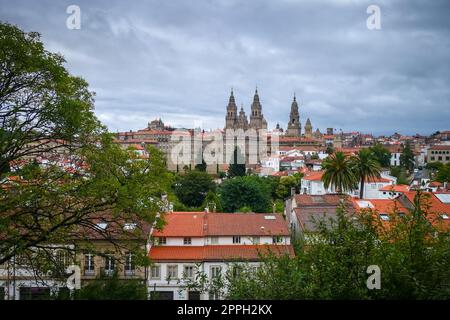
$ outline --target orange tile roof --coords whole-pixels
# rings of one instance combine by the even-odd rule
[[[366,183],[379,183],[377,182],[384,183],[389,183],[395,181],[387,178],[379,177],[374,177],[376,178],[371,178],[366,181]]]
[[[408,212],[407,208],[402,205],[397,199],[369,199],[367,200],[363,199],[363,201],[366,201],[371,203],[374,207],[373,209],[378,211],[379,213],[392,214],[395,210],[393,209],[397,209],[397,211],[406,213],[407,212]],[[357,209],[364,209],[362,208],[358,206]],[[354,200],[357,202],[359,199]]]
[[[166,224],[161,231],[156,230],[153,232],[153,236],[166,237],[203,237],[204,233],[203,227],[203,223],[205,212],[174,212],[172,213],[168,213],[164,215],[164,219]]]
[[[212,213],[206,214],[207,226],[207,235],[211,236],[228,235],[244,235],[253,236],[276,235],[284,235],[286,236],[290,234],[287,224],[281,216],[276,214],[246,213]],[[266,219],[266,217],[274,217],[274,219]]]
[[[316,171],[314,172],[306,173],[304,177],[301,179],[306,180],[317,181],[321,181],[322,177],[324,173],[324,171]]]
[[[239,235],[244,236],[285,235],[289,235],[288,225],[281,216],[274,214],[252,213],[216,213],[194,212],[173,212],[165,215],[166,224],[161,231],[155,230],[152,235],[156,237],[197,237],[214,236]],[[266,216],[273,216],[275,219],[265,219]]]
[[[383,191],[398,192],[408,192],[410,188],[408,185],[387,185],[379,189],[379,191]]]
[[[291,245],[209,245],[205,246],[152,246],[148,254],[150,259],[155,261],[216,261],[247,260],[260,260],[260,254],[272,253],[279,256],[285,254],[289,254],[292,258],[295,254]]]
[[[438,225],[442,223],[446,228],[450,228],[450,219],[442,219],[442,214],[447,214],[445,215],[450,216],[450,204],[442,203],[433,193],[429,192],[421,192],[422,206],[424,210],[428,211],[428,215],[427,217],[430,222],[434,225]],[[411,204],[414,205],[414,199],[417,193],[414,191],[410,191],[403,194]]]

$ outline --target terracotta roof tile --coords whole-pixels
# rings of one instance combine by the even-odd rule
[[[158,261],[217,261],[248,260],[259,260],[260,254],[272,253],[278,255],[288,254],[292,257],[295,255],[292,246],[288,245],[209,245],[205,246],[153,246],[149,252],[149,258]]]

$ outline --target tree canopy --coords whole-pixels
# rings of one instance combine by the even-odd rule
[[[196,170],[192,171],[188,171],[185,175],[178,175],[173,186],[174,193],[183,204],[190,207],[199,207],[203,202],[209,191],[215,191],[216,185],[211,177],[208,173]]]
[[[53,250],[52,245],[70,243],[78,238],[81,227],[110,239],[104,230],[96,226],[96,222],[106,215],[118,223],[138,222],[154,223],[156,214],[161,208],[160,195],[171,186],[162,153],[150,146],[148,159],[141,159],[135,152],[121,149],[94,115],[94,94],[83,79],[73,76],[64,68],[64,57],[45,50],[39,34],[34,32],[26,33],[12,25],[0,23],[0,120],[0,166],[14,168],[0,182],[0,256],[0,265],[17,255],[34,257],[36,246],[41,250]],[[35,159],[46,159],[46,164],[38,163]]]
[[[246,176],[244,177],[236,177],[232,179],[229,179],[223,182],[219,189],[219,193],[222,205],[225,212],[235,212],[244,207],[251,208],[252,211],[257,212],[272,212],[271,195],[271,189],[269,184],[264,179],[257,176]]]

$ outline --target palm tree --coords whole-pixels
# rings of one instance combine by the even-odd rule
[[[352,164],[350,158],[346,156],[341,152],[337,152],[330,155],[322,162],[322,167],[324,171],[322,178],[325,188],[328,188],[331,184],[339,194],[344,192],[353,190],[355,188],[357,180],[352,169]]]
[[[364,193],[364,184],[367,180],[381,177],[380,174],[381,167],[379,163],[373,153],[368,149],[361,149],[356,156],[351,158],[352,166],[355,176],[359,180],[360,186],[360,198],[363,199]]]

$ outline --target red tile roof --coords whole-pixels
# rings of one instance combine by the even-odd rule
[[[155,230],[152,235],[158,237],[193,237],[239,235],[243,236],[284,235],[289,235],[289,230],[286,222],[280,215],[274,214],[250,213],[216,213],[194,212],[173,212],[165,215],[166,224],[162,231]],[[266,217],[274,217],[271,219],[266,219]]]
[[[166,223],[162,231],[155,230],[153,233],[153,236],[166,237],[204,237],[204,228],[203,230],[204,218],[205,212],[174,212],[172,213],[168,213],[164,215],[164,219]]]
[[[149,252],[149,257],[151,260],[164,261],[211,261],[254,260],[259,260],[261,254],[265,254],[272,253],[279,256],[284,254],[288,254],[292,257],[295,255],[292,246],[288,245],[208,245],[206,246],[152,246]]]
[[[431,147],[430,146],[429,150],[450,150],[450,145],[435,145]]]
[[[379,189],[379,191],[399,192],[403,193],[404,192],[408,192],[410,188],[408,185],[387,185]]]
[[[318,171],[314,172],[306,173],[304,177],[301,179],[306,180],[317,181],[321,181],[324,171]]]

